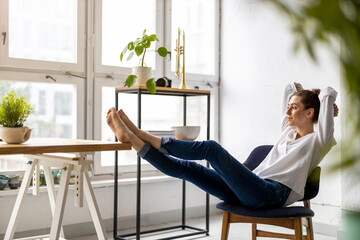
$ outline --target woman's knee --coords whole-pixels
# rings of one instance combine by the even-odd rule
[[[222,148],[220,144],[214,140],[207,140],[203,142],[207,145],[205,146],[209,147],[211,149],[217,149]]]
[[[221,145],[217,142],[213,140],[206,140],[208,141],[204,141],[204,143],[206,147],[206,152],[207,158],[210,158],[217,155],[220,151],[222,149],[223,149]]]

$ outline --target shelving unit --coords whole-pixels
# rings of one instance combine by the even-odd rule
[[[137,201],[136,206],[136,232],[131,234],[117,236],[117,227],[118,197],[117,199],[118,191],[118,186],[117,182],[118,176],[118,154],[116,151],[115,156],[114,186],[114,223],[113,233],[114,239],[122,240],[132,236],[136,236],[136,239],[139,240],[141,235],[151,233],[180,229],[182,230],[189,229],[193,230],[194,232],[182,234],[168,238],[161,238],[164,239],[168,239],[181,238],[195,235],[204,234],[209,235],[209,194],[206,193],[206,218],[205,229],[201,229],[186,225],[186,182],[183,180],[182,187],[182,224],[177,226],[170,227],[141,232],[140,226],[141,212],[141,203],[140,199],[141,189],[141,161],[140,157],[137,157],[137,193],[136,197]],[[207,96],[207,127],[206,129],[207,139],[210,139],[210,91],[187,89],[179,89],[173,88],[157,87],[156,93],[151,95],[182,97],[183,99],[183,125],[186,126],[187,114],[187,97]],[[115,89],[115,105],[117,110],[118,107],[119,94],[137,94],[138,104],[137,103],[138,127],[141,128],[141,117],[142,95],[148,95],[150,94],[145,87],[136,87],[132,88],[123,87]],[[208,162],[206,167],[209,167]]]

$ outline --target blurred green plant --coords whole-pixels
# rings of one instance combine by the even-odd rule
[[[2,101],[0,105],[0,125],[4,126],[5,127],[22,127],[24,122],[25,122],[29,115],[34,112],[33,108],[32,108],[30,103],[28,103],[27,99],[22,97],[18,98],[15,92],[11,91],[8,91],[5,97],[2,97]]]
[[[342,70],[344,86],[348,97],[347,101],[351,103],[351,107],[347,113],[347,127],[351,129],[346,139],[342,139],[343,143],[342,148],[343,157],[342,162],[335,165],[334,169],[350,167],[354,166],[360,159],[360,154],[357,143],[360,141],[360,44],[360,0],[313,0],[295,1],[273,0],[262,0],[265,2],[269,2],[276,6],[290,20],[293,33],[295,37],[294,48],[295,52],[304,47],[310,57],[316,62],[317,60],[316,49],[320,44],[326,46],[338,57]]]
[[[138,66],[147,67],[151,76],[151,72],[144,61],[147,50],[151,47],[152,42],[159,41],[156,34],[146,35],[146,28],[143,32],[142,37],[140,37],[135,40],[128,43],[123,50],[120,55],[120,61],[122,61],[126,53],[129,52],[127,59],[128,62],[135,54],[140,58],[139,61]],[[146,83],[147,90],[151,93],[156,93],[155,78],[149,78]],[[137,75],[129,75],[126,80],[126,85],[131,88],[135,85],[137,79]],[[168,50],[164,47],[160,47],[155,51],[162,57],[167,57]]]

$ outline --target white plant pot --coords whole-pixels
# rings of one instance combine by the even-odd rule
[[[136,75],[137,77],[137,81],[135,85],[135,87],[146,87],[146,81],[151,78],[151,67],[135,66],[137,67],[132,67],[132,75]]]
[[[5,142],[9,144],[17,144],[25,142],[30,138],[31,133],[32,129],[30,129],[27,127],[0,127],[0,138]]]

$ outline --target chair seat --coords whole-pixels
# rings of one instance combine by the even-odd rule
[[[286,207],[270,209],[250,209],[242,206],[238,204],[223,202],[216,204],[217,208],[231,213],[239,215],[248,217],[261,218],[284,218],[307,217],[312,217],[314,216],[314,212],[310,209],[305,207],[298,206]]]

